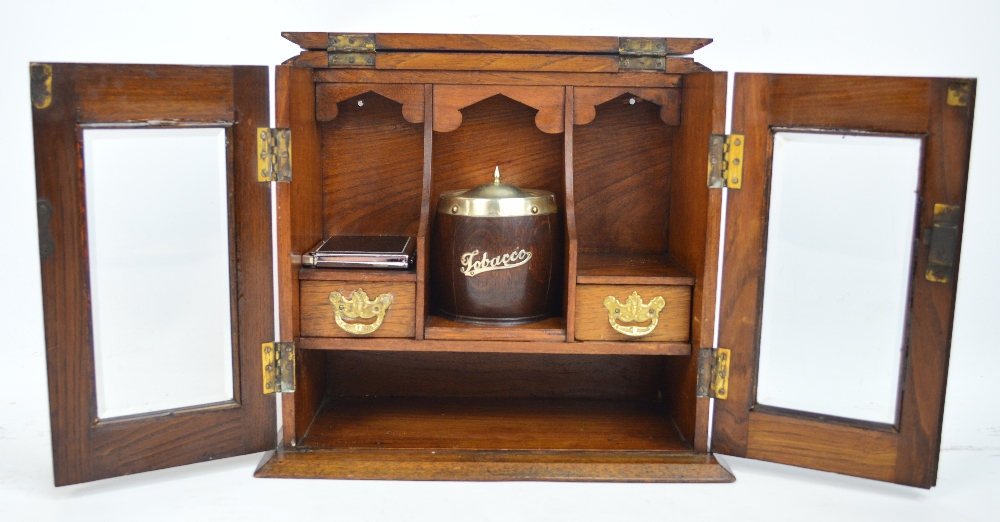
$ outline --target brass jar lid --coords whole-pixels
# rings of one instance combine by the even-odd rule
[[[443,214],[474,217],[508,217],[552,214],[558,210],[555,195],[551,192],[542,190],[522,189],[500,182],[499,166],[494,173],[494,181],[469,189],[443,192],[440,196],[436,212]]]

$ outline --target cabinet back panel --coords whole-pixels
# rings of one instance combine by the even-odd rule
[[[327,352],[327,370],[332,394],[338,396],[478,397],[535,398],[587,398],[656,400],[662,385],[663,373],[663,358],[658,356],[602,356],[580,355],[435,353],[383,352],[346,352]]]
[[[496,95],[461,110],[463,118],[461,126],[452,132],[434,132],[432,212],[433,215],[441,191],[467,189],[492,181],[495,166],[500,166],[502,182],[524,189],[540,189],[554,192],[561,212],[564,207],[564,188],[563,135],[544,133],[535,126],[536,110],[501,95]]]
[[[322,146],[324,209],[324,235],[417,235],[419,225],[423,170],[423,124],[411,124],[403,118],[401,105],[371,91],[338,103],[338,116],[332,121],[320,124]]]
[[[627,94],[597,106],[595,118],[590,124],[574,126],[574,185],[576,218],[580,250],[643,253],[663,252],[667,250],[669,205],[669,177],[671,166],[671,147],[674,128],[664,124],[659,116],[660,106]],[[635,105],[628,102],[635,98]]]

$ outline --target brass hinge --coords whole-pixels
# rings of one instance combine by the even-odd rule
[[[710,136],[708,164],[708,188],[715,188],[727,187],[731,189],[740,189],[742,185],[744,148],[745,138],[743,134],[719,135],[714,134]]]
[[[258,182],[265,182],[275,181],[280,182],[290,182],[292,171],[292,151],[291,134],[289,129],[257,128],[258,144]]]
[[[665,70],[666,57],[666,38],[631,38],[621,37],[619,41],[619,68],[626,70]]]
[[[375,67],[376,59],[376,47],[375,34],[344,34],[328,33],[328,67]]]
[[[263,390],[265,395],[277,392],[285,393],[295,391],[295,358],[294,343],[276,342],[262,343]]]
[[[951,81],[948,86],[947,97],[947,105],[952,106],[958,106],[963,107],[968,106],[971,93],[971,82],[967,81],[960,80],[956,81]]]
[[[30,89],[30,93],[33,105],[37,110],[45,109],[50,106],[52,99],[52,65],[32,63],[30,66],[30,78],[31,84]]]
[[[702,348],[699,352],[699,368],[696,397],[709,397],[721,400],[727,399],[728,395],[731,353],[729,349],[719,348]]]
[[[940,283],[949,283],[954,275],[954,260],[958,246],[958,227],[961,216],[961,205],[934,204],[932,227],[930,233],[930,246],[925,277],[928,281]]]

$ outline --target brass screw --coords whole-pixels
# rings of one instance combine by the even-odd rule
[[[531,209],[531,211],[533,214],[537,214],[538,213],[538,209],[537,206],[533,206]]]
[[[457,214],[459,209],[458,205],[453,205],[451,209],[451,211],[453,214]]]
[[[739,138],[735,138],[734,140],[734,144],[735,146],[739,146],[741,145],[741,141]]]

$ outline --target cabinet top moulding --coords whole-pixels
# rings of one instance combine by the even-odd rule
[[[519,72],[524,71],[571,73],[613,73],[630,70],[661,74],[682,74],[709,70],[686,55],[710,43],[711,39],[670,38],[465,35],[345,33],[282,33],[285,38],[299,45],[304,51],[286,61],[286,65],[316,69],[333,68],[392,70],[487,71]]]
[[[502,35],[387,33],[354,34],[319,32],[283,32],[282,36],[305,50],[314,50],[355,49],[370,49],[375,52],[392,50],[413,51],[517,52],[530,53],[616,54],[622,51],[640,53],[644,50],[635,46],[650,42],[648,52],[665,55],[687,55],[713,42],[711,38],[647,38],[588,36]]]

